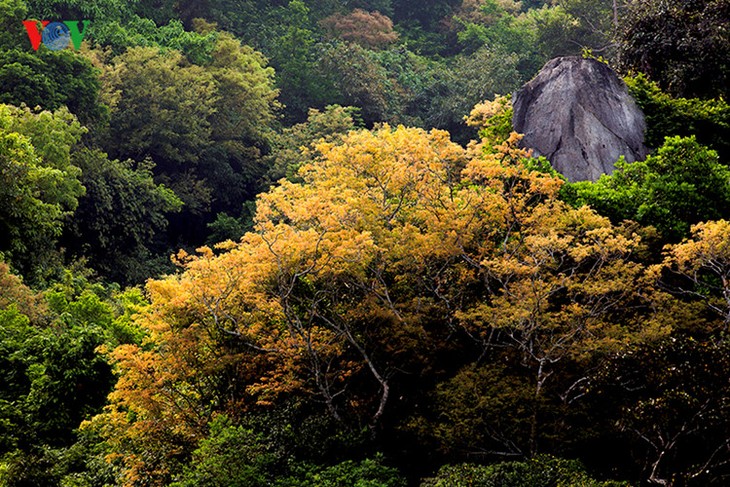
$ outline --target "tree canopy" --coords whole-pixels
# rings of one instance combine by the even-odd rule
[[[568,0],[324,0],[238,1],[0,0],[0,485],[11,487],[173,486],[382,487],[469,485],[724,486],[730,474],[728,362],[730,311],[730,185],[727,88],[728,1]],[[618,71],[646,118],[646,160],[616,163],[616,170],[594,182],[569,183],[543,157],[533,157],[513,128],[510,95],[552,58],[565,55],[593,57]],[[85,40],[59,51],[28,41],[23,20],[84,20]]]

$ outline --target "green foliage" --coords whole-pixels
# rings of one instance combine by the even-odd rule
[[[139,0],[126,1],[117,0],[26,0],[30,12],[39,18],[47,19],[62,18],[72,18],[99,20],[121,17],[130,13],[129,7],[134,6]]]
[[[128,2],[117,0],[94,0],[86,2],[75,0],[57,0],[49,1],[29,0],[30,11],[39,18],[50,19],[67,18],[91,20],[84,39],[95,46],[108,46],[119,55],[129,48],[137,46],[156,47],[179,50],[196,63],[201,63],[208,59],[217,35],[216,31],[199,32],[188,30],[180,19],[176,18],[173,12],[173,6],[169,3],[164,7],[160,1],[153,6],[139,0]]]
[[[266,173],[260,157],[267,147],[270,125],[274,123],[277,92],[273,85],[273,70],[267,67],[264,57],[225,33],[219,33],[210,51],[208,60],[200,66],[191,64],[177,51],[163,52],[155,48],[132,48],[106,66],[104,74],[104,96],[111,106],[110,129],[105,145],[113,157],[138,161],[150,158],[154,164],[155,182],[170,188],[184,204],[182,215],[171,217],[170,235],[173,242],[180,238],[187,242],[203,243],[207,221],[213,213],[239,211],[245,201],[252,200],[259,187],[259,180]]]
[[[318,67],[321,71],[336,88],[339,96],[335,97],[333,101],[338,104],[345,106],[355,106],[361,109],[363,120],[368,124],[393,120],[398,121],[398,117],[403,111],[403,101],[396,81],[390,77],[387,71],[379,61],[377,54],[356,44],[346,43],[336,41],[324,47],[319,57]]]
[[[131,318],[143,310],[148,303],[139,288],[129,288],[119,292],[116,287],[106,286],[98,283],[92,284],[84,274],[66,269],[63,275],[53,286],[45,291],[43,295],[58,322],[69,328],[94,328],[100,331],[103,335],[105,345],[114,346],[130,343],[140,343],[145,334]]]
[[[382,456],[377,456],[373,459],[367,459],[359,462],[353,461],[347,461],[328,467],[324,467],[304,464],[294,467],[294,476],[277,481],[274,485],[278,487],[364,487],[406,487],[406,481],[399,475],[397,470],[382,464]]]
[[[20,50],[17,45],[8,50],[0,50],[0,102],[18,106],[24,104],[30,107],[39,107],[53,111],[65,106],[85,124],[99,121],[105,116],[106,108],[99,101],[98,95],[100,88],[97,72],[88,60],[68,50],[60,51],[51,51],[41,46],[37,52],[30,51],[29,43],[28,50]],[[22,42],[28,43],[27,38]]]
[[[26,3],[22,0],[0,0],[0,49],[4,50],[14,48],[19,46],[28,41],[24,31],[18,28],[22,21],[27,19],[27,8]]]
[[[107,343],[111,346],[133,343],[137,344],[142,343],[145,336],[145,333],[134,320],[137,314],[141,313],[149,303],[139,288],[127,288],[123,291],[114,293],[112,297],[112,304],[114,315],[113,319],[108,330]]]
[[[338,105],[329,105],[322,111],[315,109],[310,109],[307,121],[284,129],[272,139],[272,152],[267,158],[268,171],[267,179],[270,183],[274,183],[283,177],[293,181],[297,180],[297,172],[302,165],[311,160],[317,155],[316,144],[323,140],[327,142],[337,142],[344,135],[360,126],[359,109],[354,107],[342,107]]]
[[[148,18],[131,15],[127,18],[123,18],[119,20],[98,22],[89,27],[90,31],[89,36],[96,45],[109,46],[117,53],[121,54],[128,48],[140,46],[177,50],[183,53],[188,59],[197,64],[202,64],[210,61],[210,55],[218,35],[217,31],[211,29],[205,32],[199,32],[186,30],[182,22],[173,19],[161,26]]]
[[[546,6],[523,13],[519,13],[519,3],[493,0],[487,0],[479,3],[480,7],[476,13],[471,13],[464,18],[454,17],[460,27],[457,35],[460,45],[469,53],[486,48],[501,57],[513,56],[517,58],[516,67],[522,78],[529,79],[551,58],[563,55],[577,55],[580,51],[580,46],[593,45],[592,40],[588,38],[582,30],[580,21],[559,5],[550,7]]]
[[[285,5],[273,9],[268,13],[266,25],[261,28],[266,33],[252,36],[250,40],[262,39],[261,46],[270,57],[272,65],[277,71],[277,85],[281,91],[281,101],[287,108],[288,122],[304,120],[309,107],[321,107],[328,103],[333,103],[336,92],[331,80],[318,71],[317,58],[322,56],[320,47],[316,42],[316,25],[311,18],[311,11],[307,4],[300,0],[292,0]]]
[[[525,79],[519,71],[519,56],[495,51],[487,47],[483,47],[472,54],[457,56],[446,70],[440,84],[443,88],[430,101],[431,107],[425,119],[427,125],[432,125],[448,130],[457,141],[464,143],[474,138],[474,131],[467,129],[463,122],[465,117],[477,103],[492,98],[499,94],[509,94],[516,90]]]
[[[82,149],[74,154],[74,163],[83,170],[81,181],[87,193],[79,199],[79,206],[65,226],[61,242],[72,257],[87,257],[90,266],[109,279],[125,284],[143,282],[147,276],[158,274],[160,269],[155,269],[151,257],[159,246],[168,222],[166,213],[178,211],[182,203],[171,190],[154,182],[151,163],[143,162],[136,164],[132,161],[109,160],[105,154],[97,150]]]
[[[464,21],[456,17],[462,25],[462,29],[458,34],[458,41],[469,51],[473,51],[484,45],[491,46],[500,46],[507,53],[522,53],[527,51],[523,48],[533,32],[514,26],[515,19],[514,12],[517,6],[511,2],[499,2],[495,0],[486,0],[480,3],[478,18],[473,21]]]
[[[431,57],[435,57],[452,50],[451,46],[446,41],[442,33],[426,30],[417,20],[403,20],[398,25],[398,29],[402,45],[417,54]]]
[[[65,226],[61,242],[72,256],[87,258],[90,266],[109,279],[125,284],[143,282],[146,277],[160,273],[152,261],[152,254],[160,245],[164,231],[167,227],[167,213],[179,211],[182,203],[172,191],[163,185],[155,184],[152,171],[154,166],[147,161],[136,164],[132,161],[109,160],[105,154],[97,150],[82,149],[74,154],[74,161],[83,172],[81,180],[87,193],[80,199],[78,208]]]
[[[107,457],[110,452],[109,448],[98,435],[88,429],[80,428],[77,432],[78,441],[66,449],[51,450],[55,455],[52,471],[60,477],[60,487],[95,487],[121,485],[118,466]]]
[[[3,394],[1,412],[4,428],[0,434],[4,446],[25,449],[31,448],[41,443],[59,446],[68,445],[73,439],[72,432],[82,420],[100,409],[113,382],[110,366],[94,350],[103,343],[103,334],[97,326],[75,326],[64,329],[35,329],[11,310],[3,312],[3,353],[6,357],[2,369],[3,380],[7,385]],[[75,308],[83,308],[89,303],[75,302]],[[53,416],[48,416],[48,411],[53,411]],[[72,312],[82,312],[76,309]]]
[[[503,463],[486,466],[472,464],[448,465],[441,468],[436,477],[423,481],[421,487],[543,487],[554,486],[563,487],[571,486],[594,487],[628,487],[627,483],[610,481],[599,481],[592,478],[585,472],[580,462],[542,455],[526,461]]]
[[[277,448],[262,435],[241,426],[234,426],[227,417],[220,415],[210,423],[210,435],[200,443],[180,481],[173,483],[170,487],[255,487],[263,485],[272,485],[278,487],[405,487],[405,482],[396,469],[382,465],[382,456],[360,461],[347,461],[331,466],[324,466],[301,462],[285,462],[284,452]]]
[[[15,267],[30,279],[40,282],[52,272],[58,258],[54,244],[61,231],[64,219],[76,209],[79,197],[85,192],[80,182],[80,169],[71,163],[70,152],[81,136],[83,130],[74,117],[64,108],[53,113],[45,111],[37,112],[0,104],[0,165],[3,182],[0,186],[0,250],[4,251]]]
[[[139,48],[131,48],[124,54],[115,58],[106,77],[106,100],[111,106],[110,132],[108,145],[114,157],[141,160],[148,156],[165,172],[184,172],[187,164],[193,164],[197,159],[197,154],[209,143],[211,131],[209,118],[214,111],[215,87],[212,76],[201,67],[189,65],[179,52],[172,51],[164,53],[155,48]]]
[[[429,29],[436,27],[437,23],[449,15],[460,2],[456,0],[390,0],[393,7],[395,20],[398,22],[411,20],[420,24]]]
[[[461,370],[452,378],[439,384],[436,393],[438,420],[425,434],[435,436],[439,444],[450,453],[465,451],[477,454],[481,452],[491,452],[495,456],[507,457],[520,455],[523,448],[527,445],[530,431],[530,420],[535,402],[532,386],[527,376],[509,372],[508,368],[495,364],[488,364],[481,367],[470,365]]]
[[[666,240],[677,241],[689,234],[690,226],[701,221],[726,217],[730,214],[730,169],[719,163],[717,153],[703,146],[693,137],[669,137],[654,155],[649,156],[645,161],[630,163],[619,161],[615,172],[610,176],[604,175],[595,183],[587,182],[569,183],[563,189],[563,198],[575,206],[586,204],[617,222],[627,219],[636,221],[643,225],[651,225],[657,228]]]
[[[212,211],[238,211],[245,201],[251,201],[260,189],[260,181],[266,171],[265,162],[260,158],[268,148],[276,113],[280,106],[277,100],[278,92],[274,86],[274,70],[266,65],[266,59],[259,53],[227,34],[220,34],[211,55],[211,62],[204,67],[212,75],[216,90],[213,111],[209,118],[211,127],[210,144],[200,156],[198,174],[214,191],[212,195]]]
[[[623,8],[625,3],[623,0],[609,1],[579,0],[558,0],[552,3],[558,6],[574,20],[567,25],[571,38],[569,43],[599,52],[613,58],[616,50],[615,37],[617,28],[615,15],[619,17],[619,21],[623,16]]]
[[[388,16],[392,16],[393,10],[392,0],[347,0],[347,7],[352,9],[359,8],[371,12],[376,11]]]
[[[193,454],[192,462],[186,469],[181,481],[173,483],[171,487],[254,487],[270,483],[272,467],[279,461],[278,455],[268,447],[264,438],[250,430],[239,426],[235,426],[224,416],[219,416],[210,423],[210,434]]]
[[[633,69],[645,73],[665,90],[676,96],[708,98],[721,97],[728,100],[730,81],[730,65],[726,54],[730,49],[730,36],[727,28],[730,9],[730,3],[726,0],[689,1],[681,0],[667,0],[659,2],[652,0],[628,1],[626,12],[622,16],[622,25],[620,39],[620,59],[625,70]]]
[[[723,99],[704,100],[693,98],[673,98],[662,91],[657,84],[649,80],[646,75],[640,73],[625,78],[631,95],[645,114],[647,127],[645,138],[647,145],[653,148],[659,147],[667,136],[695,136],[700,143],[718,151],[722,161],[726,163],[730,157],[730,105]]]
[[[440,90],[447,90],[446,79],[448,72],[443,62],[427,58],[401,46],[376,52],[376,57],[387,73],[398,93],[400,100],[401,109],[397,116],[397,120],[401,123],[416,126],[425,126],[427,119],[430,124],[429,117],[435,114],[438,107],[434,107],[433,100]]]
[[[529,79],[549,60],[558,56],[579,55],[582,48],[602,50],[610,43],[610,28],[605,26],[612,23],[610,3],[581,0],[560,0],[547,5],[543,1],[536,5],[506,0],[479,0],[471,2],[463,2],[452,18],[452,28],[465,55],[487,51],[493,59],[492,64],[506,61],[504,69],[514,70],[509,90],[495,89],[496,93],[506,94],[514,91],[525,81]],[[475,79],[482,85],[491,86],[505,78],[496,73],[481,73],[473,66],[466,77],[461,73],[455,77],[457,86],[462,79],[467,80]],[[469,93],[475,89],[467,90],[457,90]],[[484,59],[485,55],[481,53],[480,58]]]
[[[37,485],[79,485],[72,479],[89,478],[83,471],[94,466],[96,478],[111,478],[114,474],[100,457],[98,440],[91,441],[88,434],[77,442],[76,430],[81,422],[100,411],[115,380],[110,364],[98,350],[100,346],[113,346],[142,340],[139,328],[131,322],[130,315],[141,310],[146,304],[139,290],[118,293],[99,284],[91,284],[84,275],[67,271],[63,279],[41,295],[32,296],[27,288],[23,297],[23,285],[4,276],[5,293],[12,292],[18,303],[3,306],[0,310],[0,459],[0,484],[10,486]]]
[[[229,34],[220,33],[210,54],[210,62],[203,65],[212,75],[217,88],[215,112],[211,120],[213,127],[213,137],[218,142],[247,142],[259,141],[265,137],[275,117],[274,111],[278,106],[276,102],[277,92],[274,88],[274,70],[267,66],[267,58],[249,46],[244,45]]]
[[[560,56],[577,55],[580,47],[592,46],[598,47],[603,39],[595,39],[586,28],[589,23],[578,18],[575,12],[569,9],[565,2],[557,3],[553,6],[544,5],[540,8],[531,9],[518,17],[515,23],[516,28],[534,33],[535,50],[539,53],[541,58],[550,59]],[[589,2],[593,5],[598,5],[600,2]]]
[[[250,228],[246,228],[246,224],[239,219],[224,213],[220,213],[216,216],[215,220],[207,225],[210,233],[206,241],[206,245],[212,245],[229,240],[235,241],[241,238]]]

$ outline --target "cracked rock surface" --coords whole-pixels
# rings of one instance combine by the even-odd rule
[[[597,180],[603,173],[610,174],[614,169],[614,164],[622,154],[629,162],[645,159],[648,151],[644,144],[645,123],[643,114],[629,94],[625,83],[606,65],[595,60],[576,57],[561,57],[549,61],[534,78],[522,87],[513,97],[513,124],[516,131],[523,134],[522,147],[532,148],[535,156],[544,155],[556,170],[567,177],[568,181]]]

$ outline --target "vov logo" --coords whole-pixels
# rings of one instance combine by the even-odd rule
[[[71,41],[75,49],[79,49],[90,22],[89,20],[77,21],[57,21],[51,22],[47,20],[38,21],[36,20],[24,20],[23,22],[32,46],[34,50],[38,49],[41,42],[50,49],[55,51],[65,49]],[[82,22],[82,30],[79,30],[79,22]]]

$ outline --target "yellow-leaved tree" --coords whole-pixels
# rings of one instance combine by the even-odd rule
[[[111,352],[121,376],[106,411],[92,421],[123,461],[128,485],[164,485],[175,471],[176,460],[185,457],[205,433],[208,422],[218,412],[237,419],[256,409],[271,407],[290,397],[319,401],[332,417],[344,424],[366,426],[376,435],[388,413],[411,401],[419,378],[447,366],[438,362],[446,352],[474,361],[496,349],[513,349],[533,373],[534,396],[539,399],[560,362],[580,363],[668,331],[667,322],[656,318],[659,300],[632,255],[642,244],[630,227],[616,227],[587,208],[572,209],[555,198],[564,180],[518,147],[518,134],[485,152],[476,145],[467,150],[449,140],[448,132],[384,126],[371,130],[352,131],[338,143],[320,143],[317,158],[299,169],[300,182],[284,181],[258,198],[255,231],[215,249],[202,248],[197,255],[178,254],[183,273],[147,284],[152,305],[136,319],[149,333],[142,346],[126,345]],[[567,401],[580,395],[587,378],[579,374],[561,392]],[[540,431],[537,410],[533,414],[529,449],[535,450]]]
[[[702,300],[714,312],[720,317],[726,330],[730,323],[730,222],[722,220],[700,223],[692,227],[692,238],[679,244],[668,246],[664,262],[661,266],[657,266],[656,271],[663,271],[675,279],[666,278],[664,284],[670,291]]]

